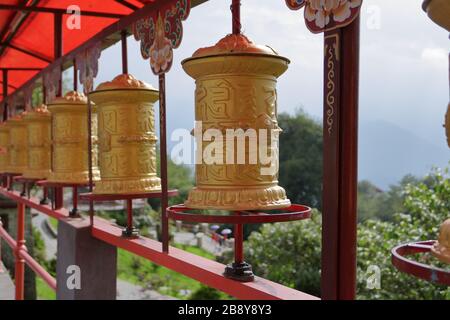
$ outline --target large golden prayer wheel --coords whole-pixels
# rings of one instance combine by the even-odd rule
[[[2,173],[6,173],[9,165],[9,154],[8,150],[9,142],[9,131],[10,129],[6,122],[2,122],[4,123],[0,123],[0,172]]]
[[[200,132],[202,145],[199,149],[203,156],[202,162],[196,159],[196,187],[190,192],[185,205],[195,209],[250,210],[265,209],[276,209],[288,207],[290,203],[283,188],[278,185],[278,134],[281,130],[277,121],[277,93],[276,88],[277,80],[288,68],[289,60],[279,55],[269,47],[254,45],[246,36],[233,34],[225,37],[214,46],[197,50],[191,58],[185,59],[182,63],[184,70],[196,80],[195,104],[196,140]],[[264,143],[267,154],[272,153],[272,162],[265,163],[260,155]],[[257,138],[256,148],[251,146],[250,139],[245,139],[245,135],[252,136]],[[239,145],[238,136],[244,137],[245,145]],[[208,160],[208,154],[219,158],[212,162]],[[209,133],[215,136],[214,140],[205,138]],[[209,153],[214,142],[217,147],[214,152]],[[264,135],[267,141],[261,141]],[[269,138],[274,133],[274,140]],[[223,136],[217,138],[218,132]],[[242,154],[246,156],[243,162]],[[201,123],[201,130],[197,127]],[[271,166],[275,170],[268,170]]]
[[[27,130],[26,125],[23,118],[26,112],[24,112],[15,116],[8,120],[6,125],[10,127],[9,134],[9,143],[8,150],[10,155],[9,158],[9,165],[7,168],[8,173],[22,174],[26,171],[28,163],[28,151],[27,134]]]
[[[63,183],[84,184],[89,183],[88,150],[88,116],[87,97],[82,93],[71,91],[64,96],[56,98],[48,107],[52,115],[52,139],[53,149],[52,158],[53,162],[52,167],[52,171],[48,179],[51,182]],[[93,105],[91,122],[92,134],[91,138],[92,144],[92,177],[94,181],[99,180],[99,175],[97,153],[97,116]]]
[[[94,194],[122,194],[155,192],[161,190],[160,178],[156,176],[156,146],[157,138],[155,133],[154,104],[159,99],[159,92],[149,85],[128,74],[123,74],[118,76],[111,81],[100,84],[94,92],[90,93],[90,99],[95,102],[98,114],[99,156],[100,180],[95,185]]]
[[[24,117],[27,129],[28,143],[28,168],[24,171],[23,177],[29,179],[47,179],[51,172],[51,115],[46,105],[42,105],[34,110],[27,113]]]

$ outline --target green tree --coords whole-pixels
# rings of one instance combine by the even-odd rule
[[[384,221],[369,219],[359,224],[357,253],[358,261],[358,298],[363,299],[442,299],[449,298],[449,292],[447,288],[430,283],[399,272],[391,265],[391,249],[399,244],[412,241],[436,239],[440,225],[450,214],[450,179],[448,169],[443,170],[435,169],[421,183],[414,179],[402,188],[401,192],[403,199],[404,213],[393,213],[391,221]],[[286,224],[265,225],[259,231],[252,234],[246,244],[246,258],[253,266],[257,274],[286,285],[319,296],[320,288],[320,261],[321,221],[319,212],[314,212],[312,220]],[[366,288],[367,271],[373,264],[381,269],[381,288],[372,290]],[[438,260],[429,255],[421,255],[420,259],[437,266],[444,267]]]
[[[282,112],[278,117],[279,125],[283,130],[280,136],[280,151],[279,155],[280,165],[279,177],[280,185],[284,187],[290,200],[294,203],[299,203],[321,209],[322,169],[322,152],[323,140],[322,127],[320,123],[310,117],[299,109],[293,116]]]

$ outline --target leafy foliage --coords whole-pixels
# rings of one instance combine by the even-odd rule
[[[391,265],[391,249],[401,243],[421,240],[436,239],[440,224],[450,215],[450,179],[448,169],[443,170],[435,169],[421,183],[410,179],[411,183],[402,186],[400,194],[403,200],[404,213],[394,213],[390,221],[384,221],[369,219],[359,224],[357,253],[358,259],[358,298],[363,299],[445,299],[450,297],[448,288],[432,284],[401,273]],[[253,266],[257,274],[298,289],[319,296],[320,288],[320,264],[321,224],[320,213],[314,212],[312,220],[286,224],[265,225],[257,232],[252,233],[246,245],[246,253],[247,259]],[[371,265],[380,267],[381,273],[381,289],[368,289],[366,281],[368,276],[367,271]],[[429,263],[444,267],[435,258],[422,254],[421,259]]]
[[[302,203],[319,209],[321,208],[322,170],[322,128],[321,124],[310,117],[299,109],[294,116],[284,113],[279,114],[278,119],[279,125],[283,130],[280,136],[280,151],[279,155],[280,165],[279,180],[281,185],[286,189],[288,197],[293,203]]]

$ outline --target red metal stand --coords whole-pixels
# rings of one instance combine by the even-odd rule
[[[12,184],[14,177],[22,175],[19,173],[12,173],[6,172],[8,173],[3,173],[1,174],[4,185],[8,190],[12,190]]]
[[[404,244],[398,246],[392,249],[392,264],[400,271],[430,282],[442,285],[450,286],[450,270],[447,270],[435,267],[431,265],[424,264],[407,258],[406,257],[410,255],[425,253],[429,253],[435,241],[431,240],[429,241],[423,241]]]
[[[48,188],[53,188],[54,194],[53,193],[54,201],[54,209],[57,210],[63,208],[64,204],[63,197],[63,190],[67,187],[72,188],[72,203],[73,205],[69,215],[71,217],[79,217],[78,206],[78,187],[88,187],[90,183],[73,183],[53,182],[44,180],[36,181],[36,185],[44,187],[44,197],[41,202],[45,200],[47,196],[47,192]]]
[[[25,196],[28,198],[30,198],[30,191],[32,187],[39,179],[34,179],[26,178],[22,176],[15,176],[14,178],[13,176],[13,181],[18,183],[22,183],[23,185],[21,196]]]
[[[244,261],[243,238],[243,228],[245,224],[285,222],[308,219],[311,215],[311,208],[302,205],[294,204],[289,207],[278,211],[279,213],[270,213],[255,211],[235,211],[231,214],[227,213],[222,215],[214,214],[208,214],[203,211],[191,209],[183,205],[172,206],[167,209],[167,214],[168,218],[178,221],[216,223],[227,223],[234,224],[234,244],[235,248],[234,257],[234,262],[226,266],[224,276],[228,278],[242,282],[250,282],[254,280],[254,276],[251,265]]]
[[[90,193],[80,194],[80,199],[85,200],[92,202],[96,201],[99,202],[119,200],[125,200],[127,204],[127,224],[126,228],[122,232],[122,236],[128,238],[135,238],[139,237],[139,233],[138,229],[134,227],[133,220],[133,216],[132,199],[139,199],[162,198],[164,192],[149,192],[147,193],[123,194],[100,194]],[[166,197],[170,197],[178,195],[178,190],[170,190],[166,192]],[[164,244],[164,238],[163,240],[163,246]]]

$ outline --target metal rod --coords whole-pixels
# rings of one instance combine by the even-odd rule
[[[93,191],[93,182],[92,159],[92,109],[91,102],[89,96],[88,97],[88,102],[87,106],[88,110],[87,124],[88,132],[88,168],[89,188],[89,192],[92,193]],[[93,200],[89,200],[89,209],[90,225],[93,226],[94,222],[94,205]]]
[[[78,75],[77,64],[76,59],[73,59],[73,90],[76,91],[78,90]]]
[[[3,115],[3,121],[6,121],[8,118],[8,104],[6,100],[8,93],[8,70],[3,70],[2,73],[2,79],[3,89],[2,87],[3,93],[3,100],[4,104]]]
[[[241,34],[241,17],[240,13],[241,1],[239,0],[232,0],[231,10],[232,12],[232,30],[233,34],[238,35],[236,34]]]
[[[42,7],[37,7],[10,5],[0,4],[0,10],[10,10],[26,12],[31,12],[50,13],[62,15],[65,14],[72,14],[65,9],[56,8]],[[122,14],[110,13],[106,12],[90,11],[82,10],[78,13],[82,16],[86,16],[106,18],[110,18],[119,19],[127,15]]]
[[[241,224],[235,224],[234,233],[235,260],[236,265],[244,262],[243,243],[243,225]]]
[[[134,229],[133,228],[133,212],[132,203],[132,199],[128,199],[126,200],[127,210],[127,228],[130,230]]]
[[[55,59],[59,58],[63,55],[62,22],[62,14],[55,13],[54,16],[54,57]],[[57,92],[57,96],[62,96],[62,65],[61,67],[59,80],[59,84]]]
[[[72,217],[77,216],[78,212],[78,188],[77,186],[73,186],[72,193],[72,197],[73,207],[70,213],[71,218]]]
[[[122,73],[124,74],[128,74],[128,62],[127,43],[127,32],[126,30],[122,30],[121,32],[121,36],[122,62]]]
[[[17,219],[17,245],[15,253],[15,300],[24,300],[24,286],[25,264],[25,260],[21,257],[20,252],[22,250],[26,250],[25,243],[25,205],[22,203],[18,203]]]
[[[161,224],[162,244],[162,248],[163,252],[168,252],[169,248],[169,223],[168,218],[166,212],[168,205],[168,183],[167,160],[167,152],[166,129],[166,105],[165,82],[165,73],[159,75],[159,101],[160,123],[160,164],[161,186]]]
[[[54,187],[54,198],[55,210],[57,210],[63,208],[64,204],[63,193],[63,187]]]

